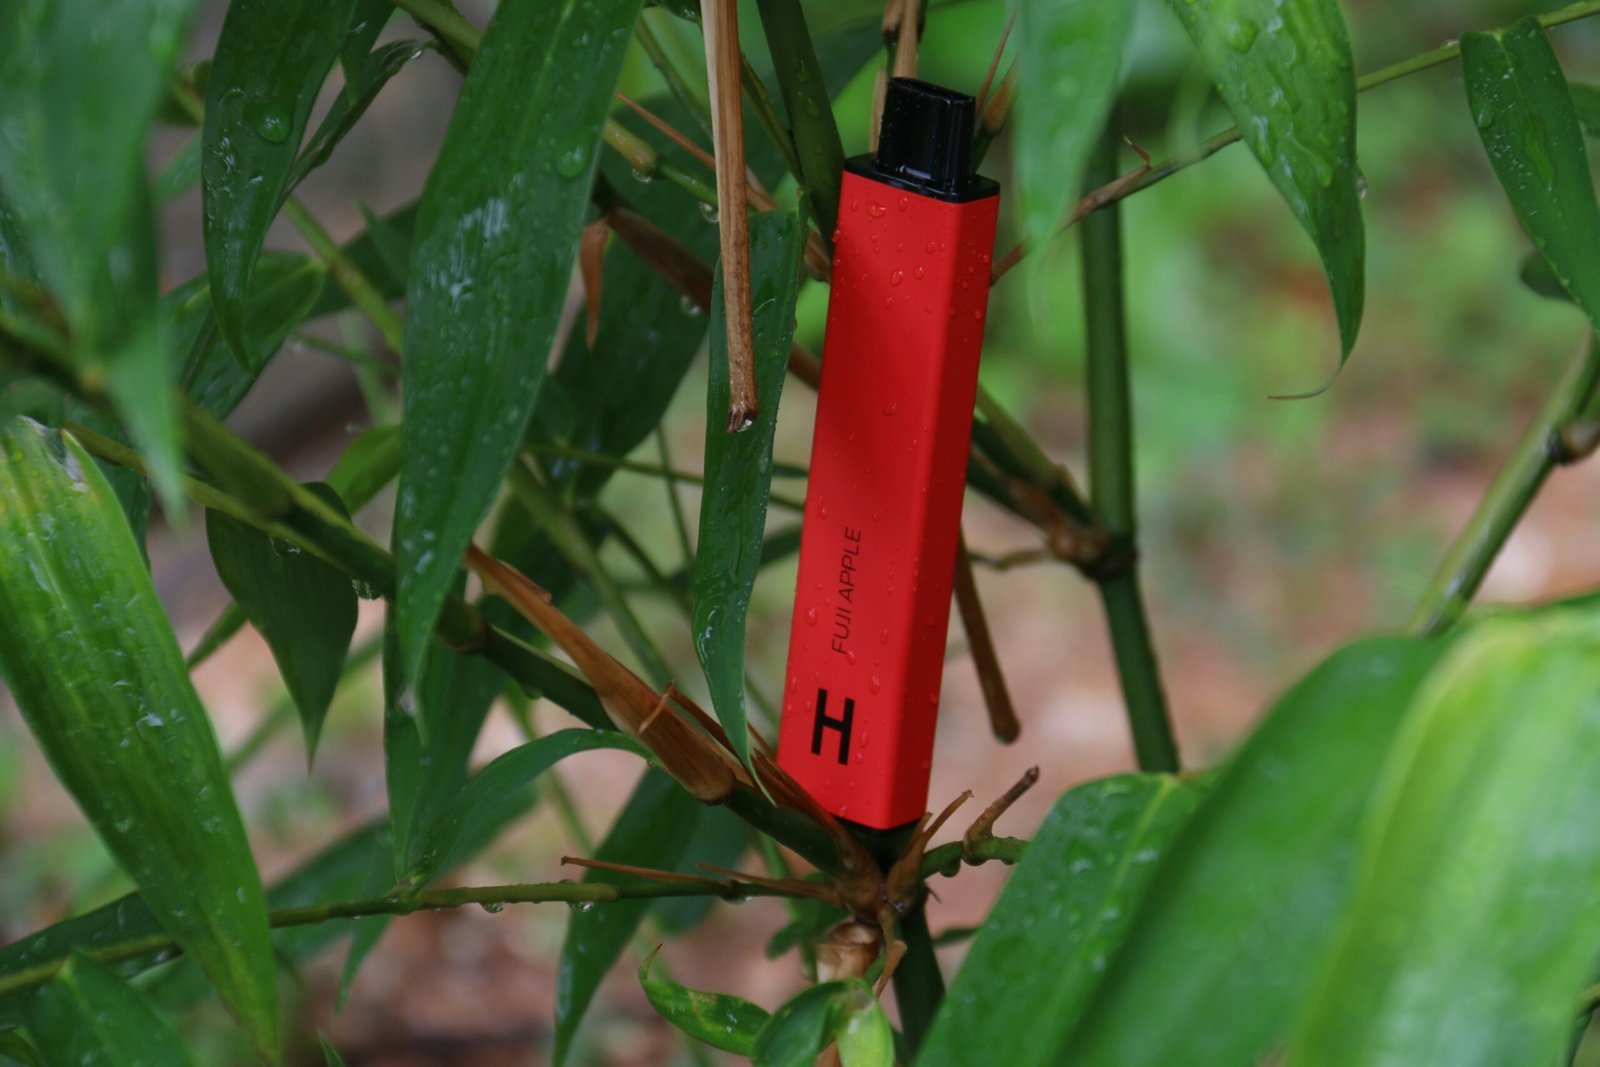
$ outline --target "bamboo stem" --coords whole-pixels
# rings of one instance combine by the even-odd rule
[[[1463,615],[1499,552],[1556,465],[1579,458],[1565,448],[1563,432],[1593,398],[1600,383],[1600,341],[1591,334],[1501,468],[1477,508],[1447,552],[1408,625],[1410,632],[1434,636],[1450,627]]]
[[[1135,472],[1119,212],[1114,209],[1095,216],[1085,227],[1082,245],[1089,409],[1090,500],[1110,536],[1110,564],[1095,573],[1103,602],[1139,765],[1144,771],[1177,771],[1178,757],[1168,718],[1166,701],[1138,585]],[[1088,168],[1091,182],[1115,173],[1117,137],[1110,123],[1094,149]]]

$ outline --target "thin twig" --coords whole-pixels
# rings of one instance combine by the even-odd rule
[[[993,733],[997,739],[1008,744],[1016,740],[1020,732],[1020,726],[1009,693],[976,584],[971,559],[963,533],[958,544],[954,585],[954,595],[964,628]]]
[[[993,838],[993,828],[998,819],[1019,799],[1036,784],[1040,776],[1040,767],[1032,766],[1003,794],[988,806],[980,816],[971,825],[963,836],[962,845],[965,854],[976,855],[983,841]]]
[[[991,86],[1015,22],[1015,11],[1009,14],[1001,35],[994,50],[988,67],[977,97],[976,110],[979,114],[983,113]]]

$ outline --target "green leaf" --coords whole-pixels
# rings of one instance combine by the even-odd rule
[[[400,433],[399,425],[371,426],[346,447],[327,478],[327,482],[354,513],[373,499],[398,474]]]
[[[195,135],[185,142],[162,167],[154,180],[153,193],[158,202],[163,203],[174,199],[191,189],[200,182],[200,162],[201,136]]]
[[[297,187],[311,171],[325,163],[337,145],[355,126],[390,79],[411,60],[421,55],[425,45],[418,41],[402,40],[385,45],[360,65],[353,79],[347,73],[347,83],[291,168],[285,186],[286,191]],[[371,27],[374,17],[365,24]]]
[[[108,1067],[178,1067],[193,1063],[178,1036],[123,979],[114,972],[84,956],[72,956],[52,980],[37,991],[27,1008],[28,1029],[37,1042],[46,1067],[79,1067],[88,1063]]]
[[[919,1066],[991,1061],[1019,1065],[1058,1063],[1061,1040],[1079,1018],[1109,958],[1122,940],[1159,861],[1200,800],[1195,788],[1166,775],[1126,775],[1083,784],[1062,796],[1038,831],[981,929],[937,1014],[917,1062]]]
[[[354,0],[235,0],[229,6],[215,51],[207,90],[203,131],[202,178],[205,247],[217,324],[229,350],[244,369],[254,369],[246,342],[247,302],[253,270],[268,229],[290,187],[296,157],[317,93],[334,61],[351,21]]]
[[[816,50],[800,0],[761,0],[759,6],[765,36],[793,134],[801,172],[799,176],[810,198],[821,232],[827,236],[837,224],[839,192],[844,156],[843,147]]]
[[[755,216],[750,221],[753,335],[760,412],[754,424],[735,434],[726,430],[730,393],[726,326],[722,312],[722,275],[719,267],[712,298],[711,352],[704,465],[705,485],[701,506],[693,592],[693,632],[696,651],[706,675],[715,711],[742,763],[749,761],[744,685],[746,618],[754,581],[760,565],[773,462],[772,448],[793,329],[802,243],[799,222],[790,212],[774,211]]]
[[[756,1037],[751,1058],[755,1067],[809,1067],[821,1051],[837,1039],[842,1067],[891,1067],[894,1063],[892,1030],[868,983],[858,977],[817,984],[804,990],[775,1011]],[[1003,1062],[985,1059],[979,1062]]]
[[[600,983],[637,930],[653,902],[647,899],[614,902],[584,911],[575,911],[569,920],[558,970],[555,1040],[553,1062],[559,1067],[567,1058],[575,1032]],[[607,862],[659,869],[673,869],[681,862],[692,837],[703,806],[663,771],[652,768],[645,773],[594,858]],[[584,883],[637,884],[647,881],[636,876],[592,869],[585,871]]]
[[[400,679],[392,624],[386,631],[384,671],[385,691],[384,742],[386,776],[396,860],[395,878],[406,876],[412,838],[427,830],[466,784],[472,748],[505,676],[484,657],[458,655],[435,641],[428,649],[421,680],[415,690],[406,690]]]
[[[390,248],[397,243],[406,250],[406,256],[399,266],[404,267],[408,261],[412,236],[416,220],[417,204],[411,204],[383,217],[381,227],[370,226],[340,247],[343,255],[385,300],[396,300],[405,294],[406,274],[404,270],[396,271]],[[350,297],[341,286],[327,286],[305,318],[316,319],[351,307]]]
[[[532,800],[534,781],[557,762],[573,754],[603,748],[624,750],[648,759],[648,750],[618,732],[570,729],[545,736],[502,754],[473,776],[436,819],[411,845],[407,883],[418,888],[459,863],[468,850],[482,847],[485,828],[499,829],[514,815],[526,810]]]
[[[1577,83],[1569,83],[1568,87],[1579,123],[1587,137],[1600,137],[1600,86]]]
[[[1499,34],[1469,33],[1461,35],[1462,62],[1469,104],[1490,161],[1520,221],[1558,279],[1594,324],[1600,324],[1600,213],[1588,164],[1582,129],[1558,61],[1538,20],[1529,16]]]
[[[268,362],[278,353],[290,331],[307,318],[325,288],[327,269],[318,261],[303,255],[267,252],[258,259],[252,283],[245,341],[250,371],[238,365],[222,340],[214,319],[207,275],[195,278],[162,297],[162,311],[174,350],[185,355],[178,383],[187,395],[216,418],[224,418],[242,400]]]
[[[145,142],[194,7],[192,0],[134,0],[109,6],[92,0],[61,0],[51,4],[9,5],[0,18],[0,188],[45,286],[57,297],[71,329],[74,359],[81,369],[101,377],[123,421],[150,462],[154,482],[174,514],[183,511],[178,487],[179,451],[169,387],[170,362],[157,320],[158,261],[152,200],[144,165]]]
[[[649,972],[654,955],[639,968],[639,980],[650,1003],[663,1018],[681,1031],[716,1048],[747,1057],[752,1055],[756,1035],[771,1016],[764,1008],[736,996],[692,989],[665,979],[650,977]]]
[[[26,1067],[40,1067],[43,1062],[34,1048],[20,1032],[14,1030],[0,1030],[0,1063],[9,1064],[20,1064]]]
[[[345,1061],[332,1043],[325,1037],[320,1037],[326,1067],[346,1067]]]
[[[1110,115],[1136,6],[1126,0],[1035,0],[1018,5],[1015,40],[1018,90],[1014,147],[1019,203],[1024,231],[1030,240],[1045,238],[1061,224],[1067,208],[1078,196],[1090,148]]]
[[[1357,832],[1378,772],[1413,694],[1439,655],[1441,644],[1383,638],[1361,642],[1337,652],[1288,691],[1222,773],[1216,785],[1171,848],[1061,1056],[1080,1063],[1182,1063],[1189,1067],[1230,1067],[1259,1061],[1282,1039],[1307,991],[1354,885]]]
[[[1170,0],[1208,68],[1244,139],[1316,246],[1330,284],[1341,340],[1341,366],[1355,344],[1364,304],[1364,230],[1359,201],[1355,134],[1356,90],[1349,34],[1335,0]]]
[[[206,512],[207,541],[220,581],[267,643],[301,719],[309,763],[314,757],[322,725],[339,680],[357,619],[357,596],[347,575],[330,564],[216,511]],[[346,512],[337,494],[329,487],[314,482],[309,486],[342,515]]]
[[[401,472],[393,537],[398,571],[397,612],[404,676],[413,681],[420,672],[425,646],[467,545],[494,498],[533,409],[564,302],[595,164],[600,128],[608,109],[640,0],[609,0],[556,4],[543,0],[506,0],[489,23],[419,206],[406,304]]]
[[[0,618],[0,670],[59,779],[80,805],[110,851],[139,887],[166,930],[199,961],[262,1054],[277,1060],[277,1009],[265,905],[261,885],[211,726],[188,678],[175,638],[116,499],[86,452],[69,436],[20,420],[0,434],[0,500]]]
[[[694,834],[676,868],[687,873],[704,873],[698,865],[703,862],[730,869],[738,867],[741,858],[750,847],[753,829],[724,806],[702,806],[695,820]],[[706,919],[719,900],[712,896],[687,896],[676,898],[662,898],[654,903],[650,916],[664,935],[677,937],[693,929]]]
[[[1485,622],[1464,637],[1419,693],[1382,775],[1365,833],[1359,888],[1297,1034],[1288,1061],[1304,1065],[1449,1063],[1454,1066],[1559,1063],[1572,1038],[1576,1011],[1600,946],[1600,841],[1590,817],[1600,804],[1600,623],[1591,612]]]

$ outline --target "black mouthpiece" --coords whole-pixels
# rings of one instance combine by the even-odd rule
[[[877,152],[867,166],[878,178],[939,199],[964,201],[994,194],[995,184],[974,174],[971,155],[975,121],[975,100],[970,96],[915,79],[895,78],[889,82],[880,125]]]

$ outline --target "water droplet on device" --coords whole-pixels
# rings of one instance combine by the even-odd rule
[[[925,276],[926,272],[923,266],[919,265],[913,269],[913,278],[917,280],[922,280]]]
[[[874,200],[868,202],[867,212],[870,216],[875,218],[882,217],[887,213],[887,208],[880,202]]]
[[[816,626],[818,619],[815,607],[809,607],[804,614],[804,620],[808,626]]]

